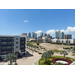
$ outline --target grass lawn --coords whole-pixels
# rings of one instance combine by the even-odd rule
[[[64,58],[63,56],[51,56],[51,58],[47,58],[48,63],[49,61],[49,65],[55,65],[52,61],[53,58]],[[44,64],[45,60],[46,59],[40,59],[38,63],[38,65],[48,65],[48,64]],[[73,63],[73,58],[68,57],[64,57],[67,59],[71,60]]]
[[[26,42],[29,44],[36,44],[38,42]]]
[[[54,50],[52,51],[57,53],[59,52],[62,52],[62,50]]]
[[[71,55],[74,56],[75,56],[75,52],[74,54]]]

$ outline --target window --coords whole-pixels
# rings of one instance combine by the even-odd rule
[[[18,40],[18,38],[15,39]]]
[[[7,51],[7,53],[11,53],[11,51]]]
[[[15,43],[18,44],[18,42]]]
[[[2,40],[7,40],[7,38],[2,38]]]
[[[14,48],[14,46],[11,47]]]
[[[18,46],[15,47],[18,48]]]
[[[14,50],[12,50],[12,53],[14,53]]]
[[[24,52],[26,50],[23,49],[20,51]]]
[[[62,42],[63,44],[63,41]]]
[[[25,46],[20,46],[23,48]]]
[[[10,49],[11,47],[12,46],[7,46],[7,49]]]
[[[2,44],[6,44],[6,42],[2,42]]]
[[[2,47],[2,49],[6,49],[6,47]]]

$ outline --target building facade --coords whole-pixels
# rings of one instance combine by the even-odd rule
[[[6,35],[8,36],[4,35],[0,35],[0,56],[1,58],[5,58],[6,55],[10,53],[14,53],[15,54],[17,52],[24,54],[26,53],[26,38],[27,40],[26,35],[14,36],[10,36]]]
[[[45,37],[48,35],[45,33],[44,36]]]
[[[61,39],[65,38],[64,37],[64,32],[61,32]]]
[[[35,33],[34,36],[35,39],[37,39],[37,33]]]
[[[72,35],[70,34],[68,34],[67,37],[68,39],[72,39]]]
[[[64,35],[63,39],[67,39],[67,35]]]
[[[57,43],[61,43],[64,44],[62,43],[69,44],[75,44],[74,41],[74,39],[51,39],[52,42]]]
[[[42,33],[41,31],[40,36],[43,36],[43,32]]]
[[[62,38],[59,36],[61,36],[60,31],[56,31],[55,35],[57,39],[58,39]]]
[[[31,38],[31,33],[29,31],[28,36],[28,38]]]
[[[57,39],[63,39],[64,35],[64,32],[58,31],[56,31],[55,35]]]
[[[35,33],[33,31],[32,33],[32,38],[36,37],[35,36]]]

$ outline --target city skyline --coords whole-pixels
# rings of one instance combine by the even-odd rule
[[[55,33],[57,30],[65,32],[63,33],[66,34],[72,34],[73,37],[71,38],[75,38],[75,13],[74,15],[75,11],[74,9],[20,9],[22,10],[18,9],[20,10],[15,9],[15,10],[13,9],[9,10],[11,9],[7,10],[9,9],[4,10],[6,9],[0,9],[0,15],[1,13],[0,18],[0,35],[21,35],[23,33],[36,32],[39,36],[39,33],[43,32],[44,33],[50,34],[51,36],[55,37]]]

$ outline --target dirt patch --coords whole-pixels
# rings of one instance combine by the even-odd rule
[[[56,50],[54,49],[60,50],[64,50],[63,47],[72,47],[72,46],[60,45],[47,43],[41,43],[40,46],[44,47],[49,50]]]

